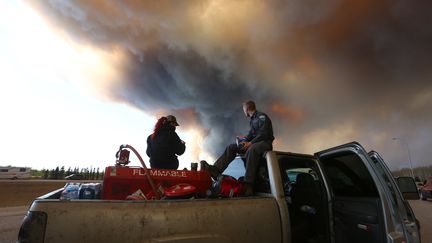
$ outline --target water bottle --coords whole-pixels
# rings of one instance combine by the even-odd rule
[[[100,199],[101,185],[100,183],[85,183],[87,184],[82,184],[79,189],[79,199]]]
[[[67,184],[61,194],[60,199],[63,200],[78,199],[79,197],[79,184]]]
[[[91,184],[90,183],[88,184],[82,184],[79,189],[79,199],[94,199],[94,197],[95,193],[93,188],[91,188]]]
[[[93,188],[95,192],[95,194],[94,199],[99,199],[101,198],[102,184],[100,183],[91,183],[93,184]]]
[[[240,136],[236,136],[236,142],[238,149],[241,149],[239,150],[243,149],[244,144],[245,143],[242,143],[246,141],[246,137]]]

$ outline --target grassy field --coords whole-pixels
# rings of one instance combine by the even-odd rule
[[[0,207],[26,206],[29,206],[30,204],[35,198],[62,187],[65,185],[65,181],[34,180],[17,181],[11,180],[0,180]]]

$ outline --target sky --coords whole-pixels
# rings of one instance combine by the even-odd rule
[[[56,166],[104,167],[115,163],[114,155],[120,144],[126,143],[136,147],[145,159],[145,141],[157,118],[168,113],[177,116],[180,126],[177,131],[186,144],[186,154],[179,157],[182,168],[201,159],[212,161],[236,135],[248,132],[248,121],[241,111],[241,103],[252,98],[258,109],[268,114],[272,120],[275,133],[274,149],[302,153],[312,153],[348,142],[358,141],[368,150],[379,151],[392,169],[406,168],[410,157],[414,167],[432,165],[428,152],[432,146],[431,113],[432,97],[432,33],[429,1],[385,0],[366,2],[359,0],[314,1],[310,0],[234,1],[222,0],[188,1],[53,1],[3,1],[0,5],[0,69],[0,111],[2,115],[0,130],[0,165],[30,166],[36,168],[52,168]],[[133,157],[133,165],[139,165]]]

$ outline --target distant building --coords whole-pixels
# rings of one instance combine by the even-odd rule
[[[30,178],[30,174],[31,168],[29,167],[22,167],[4,166],[0,166],[0,179],[23,179]]]

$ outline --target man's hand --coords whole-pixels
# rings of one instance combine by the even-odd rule
[[[242,142],[243,146],[242,150],[247,151],[249,147],[250,147],[252,143],[250,142]]]

